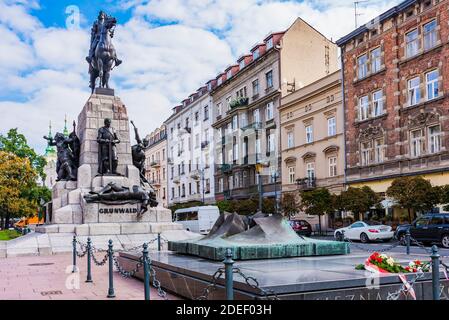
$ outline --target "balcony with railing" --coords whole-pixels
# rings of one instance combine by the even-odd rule
[[[156,188],[160,188],[161,184],[161,180],[157,179],[153,180],[149,180],[150,185],[151,185]]]
[[[231,101],[229,105],[231,110],[241,107],[248,106],[249,102],[249,98],[245,97],[240,97],[242,98],[238,98]]]
[[[242,127],[241,126],[241,130],[245,131],[250,130],[261,130],[262,128],[262,123],[260,122],[254,122],[246,126]]]
[[[232,171],[232,169],[233,165],[229,164],[222,164],[220,167],[221,172],[224,174],[231,173]]]
[[[296,185],[297,185],[299,190],[305,191],[312,190],[316,188],[316,178],[312,177],[312,178],[305,177],[307,178],[297,179],[296,181]]]
[[[152,161],[150,164],[150,165],[152,168],[156,168],[160,167],[161,163],[160,160],[154,160],[156,161]]]

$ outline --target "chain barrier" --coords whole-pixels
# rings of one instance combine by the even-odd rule
[[[134,276],[140,269],[143,265],[143,256],[139,257],[139,261],[136,265],[134,269],[130,271],[127,271],[121,267],[116,256],[114,254],[113,257],[114,264],[118,272],[125,278],[130,278]]]
[[[156,271],[152,266],[152,262],[150,258],[148,256],[147,261],[147,263],[149,267],[149,274],[151,278],[152,276],[153,282],[153,288],[154,286],[157,290],[159,296],[164,299],[167,299],[167,293],[162,289],[160,281],[156,279]]]
[[[91,255],[92,259],[95,264],[95,265],[100,266],[106,265],[105,264],[108,260],[108,251],[105,255],[104,258],[100,261],[95,257],[94,252],[95,251],[91,250]]]
[[[221,267],[217,269],[217,271],[213,274],[211,283],[204,288],[202,295],[196,298],[195,300],[208,300],[209,296],[209,294],[213,291],[217,289],[217,284],[218,280],[222,277],[225,271],[226,270],[222,267]]]
[[[260,291],[260,293],[264,296],[266,300],[280,300],[277,295],[273,290],[269,289],[268,290],[261,288],[257,279],[253,277],[249,276],[246,276],[239,268],[235,267],[233,269],[233,273],[235,273],[241,276],[245,281],[247,285],[248,285],[252,288]]]
[[[373,253],[377,252],[381,253],[390,251],[395,248],[401,245],[401,241],[398,241],[392,244],[388,247],[384,248],[378,250],[368,249],[352,241],[348,238],[346,238],[345,236],[344,241],[349,243],[350,245],[355,247],[359,249],[368,253]]]
[[[432,254],[432,250],[425,247],[423,243],[420,242],[414,238],[410,236],[410,240],[412,244],[413,243],[416,244],[419,248],[423,249],[426,253],[431,254]]]
[[[387,300],[399,300],[399,299],[403,294],[406,298],[410,292],[415,289],[413,287],[418,280],[423,278],[424,276],[424,272],[420,271],[412,281],[403,284],[400,289],[393,293],[389,293],[387,297]]]
[[[86,250],[83,250],[81,247],[82,253],[79,253],[78,249],[77,251],[76,249],[76,253],[75,251],[77,257],[79,258],[83,258],[87,253],[88,252],[87,248]]]

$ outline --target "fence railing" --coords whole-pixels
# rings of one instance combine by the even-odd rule
[[[156,272],[153,267],[151,258],[149,256],[148,245],[157,241],[157,249],[161,252],[162,242],[169,242],[159,232],[157,237],[144,244],[130,248],[115,250],[113,246],[113,240],[108,240],[108,250],[97,249],[92,244],[91,238],[87,238],[87,243],[82,243],[74,235],[72,243],[72,251],[73,266],[72,273],[77,272],[77,258],[82,258],[86,257],[87,268],[86,283],[93,283],[92,272],[92,261],[95,266],[101,267],[108,263],[108,273],[109,279],[107,298],[115,298],[114,277],[114,267],[123,277],[128,278],[135,276],[143,267],[144,289],[144,300],[150,300],[150,282],[152,278],[152,284],[157,290],[160,297],[166,299],[167,293],[162,289],[160,281],[156,279]],[[141,255],[132,270],[128,271],[122,266],[121,266],[117,257],[117,253],[129,252],[138,250],[142,248]]]

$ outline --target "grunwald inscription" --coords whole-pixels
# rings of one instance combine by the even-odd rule
[[[138,209],[136,208],[131,208],[127,207],[129,208],[100,208],[99,210],[99,214],[136,214],[138,213]]]

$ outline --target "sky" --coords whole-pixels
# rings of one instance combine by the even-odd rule
[[[48,133],[48,123],[52,121],[53,131],[62,131],[66,115],[69,124],[76,119],[90,95],[88,69],[85,59],[90,43],[90,29],[100,9],[115,17],[118,21],[113,42],[119,58],[125,62],[111,72],[111,86],[127,107],[129,116],[136,124],[142,136],[149,133],[158,127],[170,116],[173,107],[223,70],[271,32],[285,30],[299,16],[330,39],[337,40],[354,29],[354,0],[134,0],[83,0],[79,1],[55,0],[0,0],[0,133],[4,134],[11,128],[16,128],[27,137],[30,145],[40,153],[44,152],[46,141],[41,137]],[[359,22],[364,24],[401,1],[398,0],[371,0],[359,4]]]

